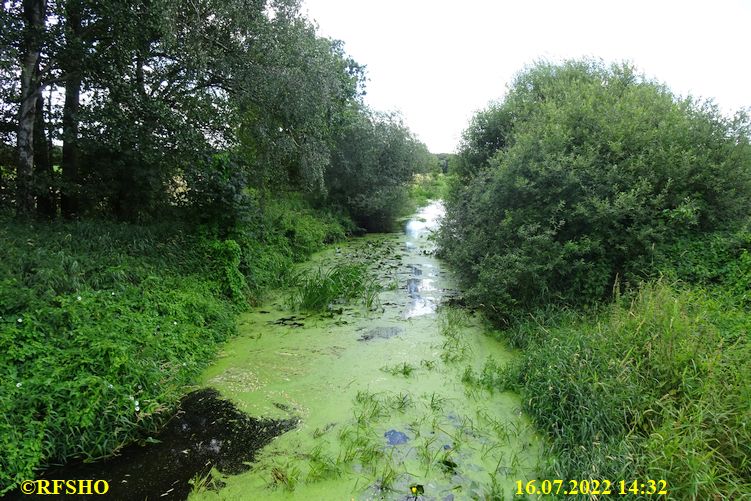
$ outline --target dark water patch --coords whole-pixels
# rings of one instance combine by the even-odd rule
[[[256,452],[280,435],[296,426],[298,420],[259,420],[242,413],[231,402],[222,399],[215,389],[203,389],[188,394],[182,401],[178,412],[157,437],[158,443],[150,443],[144,446],[136,444],[124,448],[118,456],[92,463],[72,463],[65,466],[49,469],[42,473],[39,479],[85,479],[106,480],[110,487],[105,498],[122,500],[144,500],[148,499],[185,500],[193,487],[189,481],[197,476],[206,476],[213,467],[226,474],[237,474],[248,470]],[[50,499],[50,496],[32,496],[10,493],[8,499]],[[103,497],[81,495],[74,499],[100,499]],[[63,496],[53,496],[57,500]]]
[[[407,443],[409,441],[409,437],[405,433],[392,429],[384,433],[384,437],[387,439],[389,445],[398,445]]]
[[[401,333],[405,330],[400,327],[377,327],[368,330],[359,337],[357,341],[369,341],[375,339],[388,339]]]
[[[455,474],[458,464],[450,459],[446,458],[439,461],[441,468],[445,473],[450,474]]]
[[[276,320],[270,321],[267,323],[275,325],[281,325],[295,328],[304,326],[303,320],[306,318],[304,317],[293,315],[288,317],[282,317]]]

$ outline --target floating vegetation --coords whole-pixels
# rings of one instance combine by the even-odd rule
[[[414,309],[415,298],[441,306],[453,285],[437,260],[422,253],[425,237],[410,237],[415,246],[404,246],[404,240],[394,236],[375,236],[343,245],[338,253],[320,255],[308,287],[326,286],[338,263],[371,263],[364,276],[385,283],[398,279],[401,287],[379,292],[382,309],[365,313],[337,299],[318,300],[328,312],[289,320],[306,324],[292,330],[289,325],[266,323],[271,319],[290,317],[281,306],[264,310],[272,313],[247,315],[246,335],[230,342],[227,357],[207,375],[255,412],[280,416],[279,403],[286,403],[302,416],[299,433],[285,434],[270,445],[252,472],[230,479],[216,498],[291,499],[491,499],[495,474],[496,490],[517,478],[536,478],[541,444],[518,411],[522,403],[510,393],[494,392],[461,381],[466,366],[477,379],[486,365],[488,377],[513,358],[495,338],[487,335],[482,321],[458,309],[446,307]],[[263,386],[250,393],[244,393],[215,376],[239,365],[252,367]],[[425,281],[409,290],[409,279],[419,276]],[[344,309],[341,316],[328,317],[333,310]],[[354,292],[353,301],[361,301],[362,296]],[[212,500],[210,492],[198,497]],[[294,360],[281,354],[296,354]],[[342,317],[348,324],[336,323]],[[258,338],[259,329],[267,332]]]

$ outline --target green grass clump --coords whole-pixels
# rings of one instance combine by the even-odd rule
[[[457,308],[447,307],[441,311],[441,333],[444,338],[441,348],[440,358],[446,363],[450,363],[460,361],[466,358],[471,350],[468,343],[464,338],[464,334],[463,330],[468,326],[468,318],[465,311]]]
[[[337,305],[342,305],[354,300],[361,300],[369,310],[376,304],[380,287],[375,278],[371,276],[366,265],[361,263],[337,264],[328,268],[320,267],[300,273],[291,280],[291,287],[288,302],[294,308],[310,312],[322,312],[336,309]]]
[[[733,316],[735,323],[724,322],[721,329],[713,319],[719,309],[730,310],[734,307],[701,289],[686,290],[659,281],[645,285],[634,296],[621,298],[596,314],[561,314],[548,321],[534,319],[517,324],[509,333],[512,340],[528,336],[516,380],[527,410],[540,428],[548,433],[558,454],[553,473],[557,478],[666,479],[672,499],[738,499],[751,494],[751,397],[751,338],[751,317],[746,313]],[[494,381],[489,372],[479,377],[486,382]],[[509,381],[509,374],[500,374],[497,381]]]
[[[410,377],[415,370],[418,368],[407,362],[403,362],[401,363],[389,366],[385,366],[381,368],[382,371],[392,375],[396,376],[400,375],[404,377]]]

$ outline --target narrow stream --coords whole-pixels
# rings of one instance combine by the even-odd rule
[[[512,499],[516,481],[534,478],[540,456],[540,443],[522,412],[518,396],[508,393],[491,393],[461,382],[468,369],[479,375],[489,357],[502,365],[513,356],[471,315],[444,305],[457,293],[453,279],[434,255],[435,247],[431,237],[444,211],[441,202],[433,202],[406,223],[404,234],[372,235],[317,255],[310,266],[327,266],[338,262],[369,261],[384,289],[375,312],[354,305],[331,317],[290,315],[282,297],[240,318],[240,336],[228,344],[218,361],[205,372],[202,383],[215,388],[250,415],[279,420],[299,420],[296,428],[278,437],[259,453],[252,468],[244,474],[223,477],[221,490],[199,489],[190,499],[298,499],[313,500],[384,499],[407,500]]]
[[[91,464],[73,464],[43,473],[45,478],[104,479],[110,483],[110,496],[119,499],[259,500],[264,499],[338,500],[409,500],[512,499],[517,481],[535,478],[543,447],[523,414],[518,397],[510,393],[491,393],[466,382],[468,373],[481,374],[488,360],[501,365],[513,357],[472,315],[447,305],[457,293],[452,277],[434,256],[435,246],[431,238],[443,213],[443,204],[435,201],[406,222],[404,234],[370,235],[316,255],[307,266],[316,267],[357,261],[368,263],[383,289],[374,309],[355,304],[330,314],[306,316],[290,310],[283,296],[272,299],[239,319],[239,336],[226,344],[215,362],[202,374],[201,389],[184,398],[180,411],[153,444],[130,446],[115,458]]]

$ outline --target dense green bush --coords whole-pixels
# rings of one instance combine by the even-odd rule
[[[738,305],[746,307],[751,306],[751,233],[747,224],[739,230],[730,232],[716,232],[679,240],[660,249],[653,265],[663,274],[681,282],[709,287],[730,298]]]
[[[469,287],[469,297],[504,318],[515,308],[533,307],[551,301],[573,304],[589,303],[607,297],[614,284],[655,269],[656,251],[680,239],[738,223],[751,205],[751,153],[748,118],[726,119],[710,104],[678,99],[663,86],[637,76],[631,68],[586,61],[558,65],[538,64],[519,75],[503,101],[478,114],[465,134],[462,152],[461,182],[455,183],[441,237],[444,255],[456,265]]]

